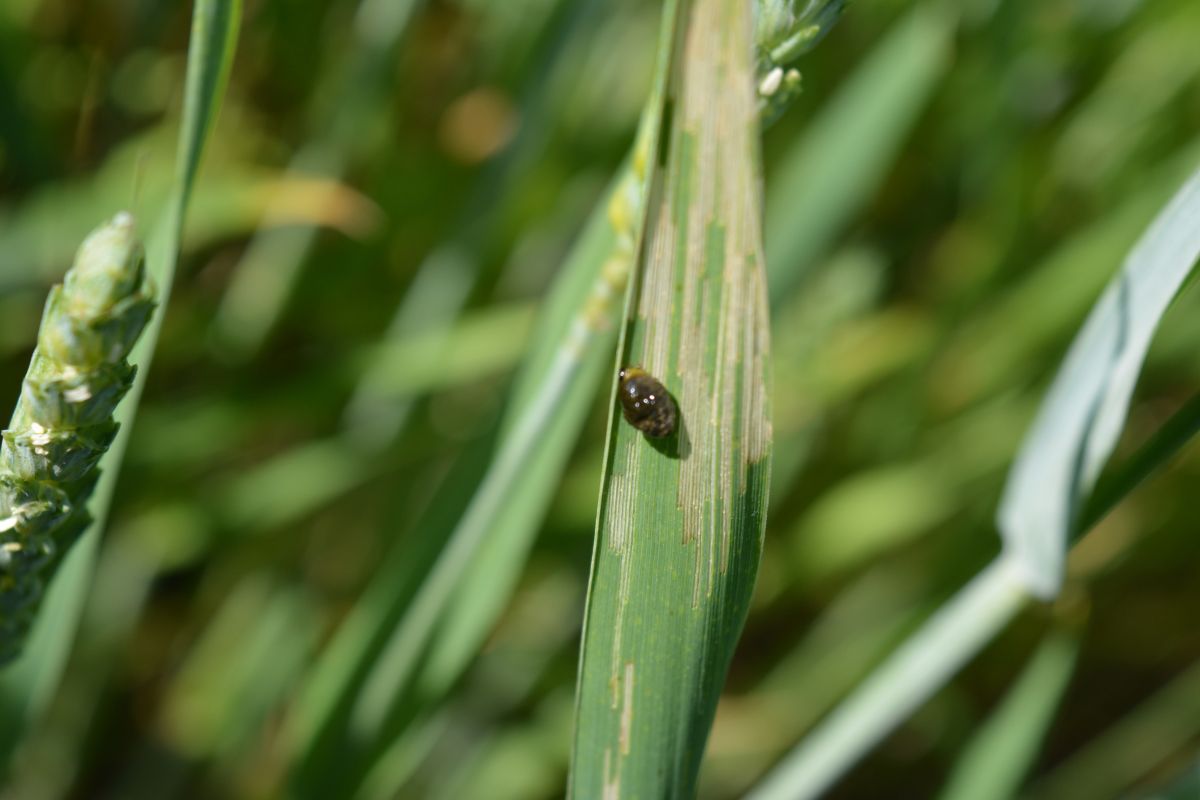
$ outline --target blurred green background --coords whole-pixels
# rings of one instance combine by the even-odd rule
[[[419,565],[474,489],[491,452],[510,386],[553,278],[629,148],[654,65],[659,5],[635,0],[247,3],[230,89],[195,190],[177,283],[126,461],[77,645],[50,715],[25,739],[4,798],[276,797],[288,771],[279,728],[318,654],[386,555]],[[803,62],[804,94],[764,136],[766,223],[775,359],[776,477],[757,596],[710,742],[703,797],[736,798],[901,638],[998,551],[992,517],[1009,463],[1067,343],[1128,248],[1200,156],[1200,6],[1190,0],[1065,0],[910,4],[859,1]],[[1073,674],[1034,770],[1033,790],[1083,769],[1095,783],[1054,798],[1157,785],[1193,763],[1200,740],[1200,651],[1196,485],[1200,454],[1194,446],[1113,513],[1072,555],[1064,599],[1029,612],[832,792],[838,798],[933,797],[1048,628],[1081,642]],[[132,0],[4,0],[0,27],[0,410],[15,402],[46,292],[88,230],[123,207],[151,225],[169,185],[190,15],[186,4]],[[547,798],[561,795],[567,764],[578,641],[600,479],[608,398],[598,395],[511,601],[483,652],[445,700],[422,719],[381,796]],[[1182,294],[1155,340],[1117,461],[1200,387],[1200,318],[1193,289]]]

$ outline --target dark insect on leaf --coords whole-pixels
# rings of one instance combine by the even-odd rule
[[[624,417],[629,423],[649,437],[660,438],[670,436],[676,429],[678,417],[676,404],[662,383],[638,367],[627,367],[620,371],[619,395]]]

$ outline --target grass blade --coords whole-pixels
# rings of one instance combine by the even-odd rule
[[[978,575],[911,637],[811,734],[748,795],[746,800],[799,800],[821,796],[845,770],[939,688],[1011,619],[1027,598],[1014,566],[1001,556]]]
[[[797,147],[790,151],[768,178],[768,196],[765,235],[773,303],[784,298],[851,217],[875,191],[950,62],[953,16],[940,5],[921,5],[913,11],[893,29],[815,121]]]
[[[616,301],[627,279],[644,188],[637,170],[627,167],[615,183],[607,202],[596,209],[555,287],[513,397],[494,459],[419,586],[395,580],[394,570],[382,568],[319,663],[287,727],[288,746],[298,753],[292,778],[296,793],[319,797],[332,788],[345,793],[365,771],[346,764],[367,765],[383,756],[416,712],[413,690],[420,686],[425,704],[435,702],[478,648],[515,582],[554,485],[552,479],[569,455],[601,377],[615,338]],[[640,152],[646,152],[658,119],[656,114],[644,121]]]
[[[1034,800],[1084,800],[1088,798],[1113,796],[1148,774],[1174,754],[1180,753],[1194,743],[1200,727],[1200,663],[1195,663],[1134,709],[1129,715],[1087,744],[1044,779],[1034,784],[1026,795]]]
[[[661,88],[651,99],[636,152],[588,223],[549,299],[502,426],[500,450],[481,487],[452,536],[468,543],[447,548],[413,600],[408,585],[383,568],[320,662],[288,729],[293,747],[303,753],[296,783],[320,794],[310,775],[328,778],[345,764],[348,752],[376,752],[402,731],[421,704],[436,704],[481,646],[518,578],[562,467],[577,439],[590,404],[608,366],[616,336],[619,297],[626,280],[643,217],[644,167],[661,110]],[[665,81],[665,58],[659,67],[659,85]],[[519,473],[508,467],[519,462]]]
[[[767,311],[760,225],[758,136],[751,56],[751,14],[743,3],[703,0],[679,5],[674,30],[673,65],[664,102],[668,111],[651,174],[645,240],[630,291],[619,364],[639,364],[674,391],[679,410],[678,431],[657,445],[645,440],[640,432],[612,414],[580,664],[575,739],[570,785],[571,796],[691,797],[724,676],[739,636],[757,571],[769,475],[770,425],[767,408]]]
[[[1032,599],[1018,574],[1018,568],[1002,555],[961,590],[845,700],[836,711],[803,741],[748,796],[748,800],[798,799],[819,796],[851,765],[940,688]],[[1082,519],[1091,526],[1153,472],[1176,454],[1200,428],[1200,399],[1186,403],[1134,454],[1101,484],[1102,501],[1090,507]]]
[[[298,791],[328,791],[314,783],[313,774],[328,778],[348,756],[330,754],[347,747],[368,762],[379,756],[407,722],[403,715],[417,685],[427,701],[435,700],[478,648],[516,577],[558,475],[574,443],[608,361],[615,336],[608,309],[594,300],[616,294],[605,278],[595,285],[597,268],[613,248],[614,229],[603,213],[596,214],[566,268],[535,339],[535,348],[514,394],[530,402],[514,403],[498,453],[474,497],[456,498],[470,512],[455,524],[450,543],[416,589],[416,577],[398,581],[397,569],[406,572],[413,553],[396,553],[370,585],[314,671],[288,728],[289,745],[298,752]],[[559,315],[563,309],[582,309],[577,315]],[[471,592],[457,592],[455,587],[471,587]],[[445,615],[448,622],[434,626]]]
[[[421,0],[363,0],[356,9],[353,28],[354,40],[325,73],[333,78],[322,88],[322,96],[333,99],[316,116],[312,138],[293,156],[287,172],[299,176],[319,175],[331,180],[340,178],[363,150],[363,130],[372,126],[372,117],[385,105],[387,68],[393,62],[389,55],[403,36]],[[314,226],[298,226],[285,229],[263,229],[253,238],[232,277],[212,325],[212,334],[221,355],[232,360],[247,360],[256,354],[278,321],[294,289],[318,231]],[[278,213],[290,200],[290,194],[281,190],[272,199],[266,218]]]
[[[1123,462],[1120,470],[1102,476],[1081,515],[1080,530],[1086,532],[1095,525],[1124,498],[1160,467],[1166,463],[1200,432],[1200,394],[1186,402],[1131,456]]]
[[[1039,748],[1073,673],[1079,648],[1078,637],[1065,631],[1055,631],[1047,636],[999,707],[972,738],[940,796],[941,800],[1003,800],[1014,797],[1037,756]]]
[[[1200,795],[1200,762],[1193,761],[1185,772],[1179,775],[1168,785],[1156,791],[1143,795],[1138,795],[1139,800],[1191,800]]]
[[[997,518],[1006,549],[1022,569],[1031,591],[1042,598],[1054,597],[1061,586],[1065,549],[1078,521],[1079,507],[1087,498],[1122,429],[1134,386],[1157,323],[1200,256],[1200,172],[1196,172],[1181,188],[1128,256],[1122,269],[1094,307],[1064,361],[1013,466]]]

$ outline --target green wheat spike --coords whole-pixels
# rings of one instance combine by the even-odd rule
[[[144,269],[144,250],[136,236],[132,215],[122,212],[87,236],[62,284],[52,289],[46,304],[36,346],[13,417],[0,446],[0,665],[18,656],[45,586],[63,556],[91,520],[86,504],[99,476],[98,462],[117,434],[113,410],[132,385],[135,371],[126,358],[154,310],[153,287]]]
[[[756,6],[755,55],[760,117],[765,125],[772,124],[801,92],[801,73],[788,65],[817,45],[839,19],[847,0],[759,0]]]

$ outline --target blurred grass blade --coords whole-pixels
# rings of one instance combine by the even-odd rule
[[[1200,761],[1193,761],[1186,770],[1167,785],[1159,790],[1135,796],[1140,800],[1193,800],[1200,795]]]
[[[374,126],[374,118],[385,105],[390,52],[402,37],[422,0],[362,0],[355,14],[353,42],[320,74],[331,76],[316,94],[323,100],[314,116],[315,135],[292,157],[287,173],[296,176],[320,176],[330,179],[339,179],[360,155],[369,138],[362,134]],[[284,228],[263,229],[253,238],[233,274],[212,325],[212,336],[218,345],[214,350],[226,359],[245,360],[256,354],[280,317],[301,274],[303,264],[316,239],[317,228],[308,224]],[[288,192],[280,191],[273,198],[265,217],[275,216],[291,202]]]
[[[898,649],[748,795],[748,800],[798,800],[819,796],[847,769],[938,690],[1031,599],[1016,567],[1004,554],[976,576]],[[1184,404],[1157,432],[1102,483],[1103,500],[1090,507],[1082,518],[1087,527],[1095,523],[1158,467],[1168,462],[1200,428],[1200,398]]]
[[[233,583],[215,613],[162,690],[158,729],[175,750],[198,762],[249,752],[263,723],[291,689],[313,649],[316,630],[312,603],[306,593],[257,573]]]
[[[1075,531],[1079,508],[1087,498],[1122,429],[1128,406],[1143,360],[1158,322],[1200,256],[1200,172],[1196,172],[1183,186],[1130,253],[1121,270],[1094,307],[1064,361],[1012,468],[997,518],[1006,550],[1020,567],[1031,592],[1046,599],[1056,595],[1061,585],[1064,555],[1070,537]]]
[[[404,608],[411,599],[411,586],[396,573],[414,559],[410,549],[385,562],[319,661],[287,726],[291,746],[306,754],[304,761],[320,764],[325,746],[318,741],[321,732],[344,722],[354,696]],[[575,441],[602,374],[607,369],[615,335],[611,325],[605,325],[582,347],[580,374],[555,406],[556,412],[547,418],[524,465],[525,480],[507,495],[510,501],[492,517],[493,530],[484,546],[494,560],[497,548],[526,552],[549,493]],[[614,231],[602,204],[593,216],[552,290],[505,418],[504,428],[511,434],[532,401],[540,395],[558,349],[576,319],[575,311],[586,307],[602,264],[613,248]],[[459,649],[467,635],[455,623],[446,623],[432,633],[431,647]],[[472,591],[466,594],[487,600],[488,609],[465,622],[472,631],[483,628],[482,636],[500,608],[490,592]],[[506,570],[509,555],[500,554],[501,564],[477,554],[474,560],[490,569],[489,583],[504,575],[514,581],[521,565]],[[453,680],[458,671],[447,669],[448,651],[430,659],[442,666],[441,672],[423,671],[439,681]],[[464,487],[467,493],[447,492],[447,502],[460,508],[470,500],[469,487]],[[427,528],[438,524],[428,514],[418,527]],[[449,614],[462,617],[462,604],[456,602]],[[389,702],[399,704],[403,690],[402,684]],[[530,491],[543,498],[539,505],[526,497]],[[458,580],[459,585],[475,587],[471,580]],[[477,481],[474,469],[465,476]],[[537,512],[532,520],[526,516],[531,509]]]
[[[980,573],[934,615],[864,682],[748,795],[746,800],[801,800],[821,796],[859,758],[941,686],[1009,621],[1026,597],[1014,566],[1002,556]]]
[[[944,4],[924,4],[909,13],[889,34],[814,121],[797,147],[769,174],[765,236],[773,306],[778,304],[851,218],[875,192],[951,60],[951,39],[955,18]]]
[[[0,295],[53,281],[73,255],[74,249],[96,222],[129,202],[131,175],[138,175],[138,208],[155,210],[146,219],[166,207],[174,189],[178,120],[166,121],[115,146],[92,173],[38,187],[14,209],[0,209],[0,250],[6,254],[4,268],[0,270]],[[293,176],[252,163],[243,142],[223,142],[200,185],[195,186],[189,203],[186,235],[181,247],[194,251],[232,237],[245,236],[266,225],[268,229],[297,224],[333,227],[353,236],[378,217],[378,210],[365,198],[341,183]],[[286,206],[271,209],[271,201],[280,195],[287,198]],[[242,135],[252,140],[260,133],[251,127]]]
[[[286,729],[290,747],[297,753],[292,783],[297,793],[318,798],[330,791],[348,791],[361,780],[366,766],[380,758],[423,704],[436,703],[476,652],[515,584],[549,501],[607,365],[615,337],[614,315],[630,266],[644,189],[637,170],[626,168],[590,220],[551,295],[502,426],[500,444],[481,482],[459,515],[445,546],[417,585],[396,579],[396,570],[384,566],[320,660]],[[650,103],[655,112],[644,119],[639,148],[643,162],[659,118],[660,104]],[[665,66],[660,65],[659,85],[665,80]]]
[[[556,362],[557,347],[578,318],[559,314],[563,309],[583,310],[584,317],[591,317],[590,336],[577,342],[573,375],[556,399],[554,412],[547,417],[525,460],[522,479],[511,488],[504,506],[492,517],[491,530],[465,569],[457,591],[447,604],[442,621],[430,639],[428,657],[416,684],[422,696],[435,701],[448,691],[479,650],[517,584],[540,526],[610,364],[616,337],[616,325],[610,320],[619,306],[618,295],[601,271],[600,284],[610,299],[605,307],[587,301],[598,296],[595,263],[605,264],[612,253],[617,233],[603,213],[596,215],[564,273],[565,280],[552,293],[525,366],[513,390],[510,408],[502,422],[502,433],[513,434],[526,409],[532,406]]]
[[[929,612],[930,604],[903,578],[883,564],[870,570],[831,598],[798,643],[783,655],[752,691],[738,698],[745,703],[752,703],[757,713],[722,719],[719,711],[701,775],[704,791],[712,796],[742,797],[758,778],[808,730],[877,665]]]
[[[1151,773],[1173,755],[1181,753],[1194,744],[1200,732],[1200,662],[1197,662],[1131,711],[1128,715],[1070,757],[1048,776],[1035,784],[1023,795],[1031,800],[1087,800],[1091,798],[1115,796]]]
[[[1092,495],[1080,516],[1079,530],[1086,533],[1094,526],[1125,497],[1135,489],[1146,479],[1167,463],[1194,437],[1200,432],[1200,395],[1196,395],[1186,402],[1133,454],[1122,463],[1119,469],[1106,474],[1099,479]]]
[[[123,456],[170,291],[185,212],[206,137],[212,127],[229,72],[240,16],[240,0],[198,0],[195,6],[189,50],[183,121],[176,164],[176,186],[147,249],[147,268],[159,287],[159,307],[129,360],[139,367],[134,386],[116,414],[122,428],[101,464],[103,472],[90,506],[95,521],[66,559],[34,627],[25,655],[0,677],[0,763],[5,763],[19,742],[26,723],[40,711],[58,682],[74,633],[94,562],[99,532],[104,526]]]
[[[580,662],[575,739],[569,788],[571,796],[692,797],[717,700],[745,618],[758,567],[769,477],[770,423],[767,407],[768,343],[765,276],[762,257],[757,118],[751,54],[751,12],[746,4],[721,0],[681,2],[675,16],[672,68],[663,102],[667,111],[651,172],[644,241],[630,288],[619,364],[639,364],[666,384],[680,407],[677,431],[655,444],[610,411],[609,440]]]
[[[1079,648],[1078,636],[1066,631],[1053,631],[1045,638],[1002,703],[974,735],[957,762],[946,787],[939,796],[941,800],[1005,800],[1017,796],[1019,787],[1036,760],[1040,747],[1073,673]]]
[[[421,263],[411,286],[398,306],[378,348],[386,349],[390,343],[410,341],[446,320],[452,320],[460,314],[474,285],[474,260],[458,246],[450,245],[434,251]],[[382,359],[366,364],[343,413],[342,426],[348,436],[365,449],[375,449],[394,441],[403,428],[415,404],[414,398],[399,398],[387,388],[389,371]],[[445,342],[426,343],[439,359],[444,357],[448,348]]]
[[[473,552],[452,545],[438,560],[413,601],[410,586],[384,567],[322,658],[288,727],[292,746],[304,754],[296,783],[320,794],[308,776],[328,777],[345,767],[348,751],[372,758],[389,739],[400,734],[422,705],[436,704],[475,655],[502,610],[522,570],[540,522],[602,378],[610,368],[618,305],[642,222],[644,165],[662,105],[652,98],[635,154],[589,221],[548,300],[502,425],[500,453],[452,536],[454,541],[467,541]],[[510,456],[523,465],[519,473],[509,471]],[[659,66],[658,84],[665,82],[666,59]],[[431,609],[413,617],[409,605]]]

